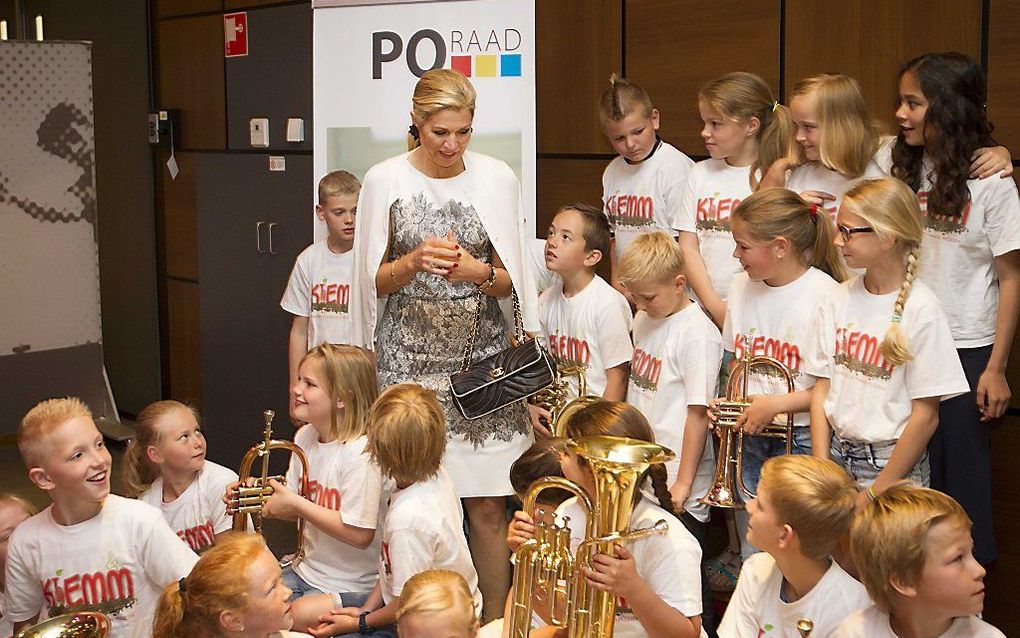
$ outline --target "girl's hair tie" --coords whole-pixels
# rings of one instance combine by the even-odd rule
[[[902,319],[902,315],[898,313],[894,313],[892,317],[892,322],[896,324],[897,324],[901,323]]]
[[[779,106],[779,102],[778,101],[774,101],[774,102],[771,109],[774,114],[777,110]]]
[[[420,139],[419,131],[416,125],[412,123],[409,127],[408,130],[409,135],[416,140]]]
[[[818,207],[817,203],[813,203],[810,205],[810,209],[809,213],[812,223],[817,224],[817,215]]]
[[[185,578],[181,577],[178,582],[178,586],[179,592],[183,593],[187,591],[186,585]]]

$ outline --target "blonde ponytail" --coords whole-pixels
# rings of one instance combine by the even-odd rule
[[[774,102],[771,108],[767,110],[766,118],[762,120],[762,125],[758,138],[759,142],[758,157],[755,163],[751,167],[752,187],[757,188],[759,183],[758,174],[764,175],[773,164],[780,159],[794,157],[792,142],[795,138],[795,129],[790,110],[787,106]]]
[[[174,400],[164,400],[149,404],[137,415],[135,435],[125,451],[123,475],[124,490],[127,496],[136,498],[149,489],[151,485],[161,474],[160,467],[148,458],[147,447],[160,444],[161,439],[160,424],[168,417],[180,411],[188,412],[199,422],[199,416],[195,408]]]

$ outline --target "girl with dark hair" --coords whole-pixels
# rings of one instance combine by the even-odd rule
[[[900,72],[897,117],[901,128],[891,151],[891,173],[917,192],[924,217],[924,248],[918,271],[919,277],[933,289],[948,315],[956,347],[972,391],[941,404],[939,411],[940,426],[930,442],[931,486],[956,498],[974,521],[975,554],[983,564],[996,560],[991,515],[989,432],[983,423],[1002,416],[1010,401],[1010,390],[1004,374],[1020,311],[1020,204],[1014,180],[970,178],[970,158],[978,148],[993,145],[993,127],[986,117],[986,79],[976,62],[960,52],[925,54],[908,62]]]

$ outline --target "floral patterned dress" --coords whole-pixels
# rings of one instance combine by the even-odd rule
[[[375,335],[380,386],[410,381],[434,390],[445,412],[448,438],[444,464],[462,497],[510,495],[509,467],[530,444],[530,424],[524,405],[518,402],[484,417],[470,421],[463,418],[451,400],[449,375],[459,371],[479,299],[477,287],[469,282],[450,282],[440,276],[420,272],[410,283],[386,298]],[[430,236],[445,237],[452,228],[462,249],[483,261],[490,261],[494,250],[471,200],[473,181],[470,169],[453,178],[430,179],[416,170],[404,171],[408,184],[399,184],[399,195],[389,208],[391,237],[387,262],[410,252]],[[509,329],[497,299],[481,295],[482,310],[471,361],[477,361],[509,347]]]

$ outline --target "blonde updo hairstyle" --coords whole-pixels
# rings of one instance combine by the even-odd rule
[[[467,109],[474,116],[476,101],[476,91],[468,79],[459,72],[452,69],[434,69],[423,74],[417,83],[413,92],[411,118],[413,124],[419,131],[424,122],[437,112],[447,109]],[[420,146],[419,138],[408,134],[408,151]]]
[[[478,632],[479,620],[474,605],[474,600],[468,585],[461,574],[448,570],[429,570],[415,575],[406,582],[400,595],[396,615],[398,629],[408,616],[449,613],[448,621],[451,628],[463,628],[468,636],[473,636]]]
[[[895,302],[892,320],[881,345],[881,352],[886,361],[893,365],[901,365],[912,358],[907,341],[900,328],[905,305],[916,276],[916,270],[919,262],[921,241],[923,237],[922,217],[917,196],[906,184],[894,178],[887,177],[863,181],[845,194],[841,206],[851,213],[861,218],[869,226],[873,228],[878,238],[893,238],[904,255],[905,275]]]

